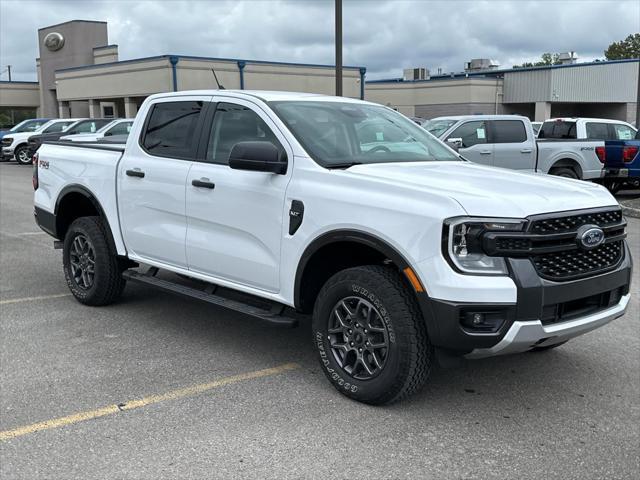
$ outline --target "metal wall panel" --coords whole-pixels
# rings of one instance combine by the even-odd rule
[[[551,70],[532,70],[534,71],[510,72],[504,74],[504,92],[503,103],[528,103],[544,101],[548,101],[551,94]]]

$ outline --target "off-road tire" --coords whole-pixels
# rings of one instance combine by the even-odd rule
[[[340,271],[329,279],[322,288],[316,300],[312,319],[313,341],[322,369],[329,380],[339,392],[355,400],[374,405],[390,404],[411,395],[422,387],[429,376],[434,356],[433,349],[428,339],[425,323],[415,298],[398,271],[390,266],[361,266]],[[388,332],[389,347],[384,365],[377,376],[363,380],[355,378],[342,368],[335,358],[330,342],[329,325],[335,307],[343,298],[356,297],[364,299],[376,307]]]
[[[32,165],[32,158],[29,154],[29,148],[26,144],[15,148],[14,155],[16,160],[18,164],[23,165]],[[22,160],[21,157],[25,157]]]
[[[554,168],[550,170],[549,174],[551,175],[558,176],[566,178],[579,179],[579,177],[574,170],[573,170],[569,168],[557,167],[559,168]]]
[[[63,250],[63,268],[67,284],[71,292],[78,301],[86,305],[97,306],[107,305],[118,299],[122,293],[126,282],[122,275],[123,267],[119,261],[116,254],[109,245],[107,230],[101,218],[96,216],[78,218],[70,226],[65,236]],[[73,278],[70,258],[73,241],[80,235],[84,236],[91,244],[95,255],[93,281],[90,288],[84,288]]]
[[[556,344],[547,346],[537,347],[532,348],[529,352],[534,352],[534,353],[538,352],[543,352],[554,349],[563,345],[567,343],[569,341],[567,340]]]

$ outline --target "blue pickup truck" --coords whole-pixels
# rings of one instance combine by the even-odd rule
[[[605,186],[613,193],[615,193],[622,188],[640,188],[640,130],[635,134],[635,139],[629,140],[609,140],[605,141],[605,147],[601,152],[597,152],[599,158],[604,164],[604,176],[602,180]]]

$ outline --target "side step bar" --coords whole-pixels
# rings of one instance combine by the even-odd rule
[[[158,269],[152,266],[146,274],[131,270],[124,271],[122,275],[126,280],[141,283],[147,285],[172,293],[177,294],[207,302],[218,306],[244,314],[280,327],[292,328],[298,326],[298,320],[284,315],[285,308],[284,305],[274,303],[272,309],[265,309],[253,306],[236,300],[228,299],[214,293],[217,288],[215,285],[209,285],[204,290],[200,290],[155,277]]]

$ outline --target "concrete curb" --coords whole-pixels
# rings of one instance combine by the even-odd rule
[[[625,204],[621,203],[622,211],[624,215],[629,217],[640,218],[640,209],[632,207],[626,206]]]

